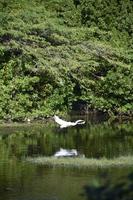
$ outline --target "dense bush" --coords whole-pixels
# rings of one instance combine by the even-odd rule
[[[82,22],[88,25],[89,26],[95,25],[102,29],[106,29],[107,30],[111,29],[115,27],[117,29],[121,31],[125,31],[132,35],[133,31],[133,25],[132,27],[133,21],[133,2],[130,0],[124,0],[126,1],[120,0],[109,0],[111,1],[105,0],[81,0],[81,8]]]
[[[17,120],[21,120],[28,117],[34,118],[47,116],[60,112],[69,112],[74,106],[80,102],[85,105],[86,109],[98,110],[112,114],[121,114],[132,115],[133,111],[133,93],[132,89],[133,81],[133,74],[132,28],[132,1],[109,1],[99,1],[71,0],[67,1],[63,0],[43,0],[34,0],[30,1],[24,0],[17,1],[11,0],[4,0],[0,2],[0,88],[0,118]]]

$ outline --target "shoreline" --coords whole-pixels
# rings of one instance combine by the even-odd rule
[[[52,118],[52,116],[46,116],[48,117],[39,118],[33,119],[35,118],[27,118],[24,120],[7,120],[1,119],[0,122],[0,127],[2,126],[23,125],[39,124],[46,123],[46,124],[53,121]],[[101,120],[104,122],[107,121],[114,122],[112,121],[117,122],[131,121],[133,120],[133,116],[119,116],[109,117],[109,115],[106,119],[106,117]],[[102,116],[104,117],[104,114],[99,116],[97,112],[97,115],[95,112],[91,112],[87,114],[81,114],[79,113],[74,115],[68,114],[70,115],[63,115],[66,116],[77,116],[90,119],[91,122],[92,118],[94,120],[101,117]]]

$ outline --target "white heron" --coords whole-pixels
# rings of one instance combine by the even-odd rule
[[[73,157],[78,156],[78,153],[76,149],[67,150],[67,149],[60,148],[60,150],[55,153],[54,156],[58,158],[61,157]]]
[[[78,120],[74,122],[71,122],[65,121],[61,119],[57,116],[55,114],[54,118],[55,122],[59,124],[60,126],[60,128],[65,128],[70,126],[74,126],[80,124],[85,124],[85,121],[83,120]]]

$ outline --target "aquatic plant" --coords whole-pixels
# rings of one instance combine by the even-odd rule
[[[66,167],[79,168],[87,168],[85,169],[94,168],[100,168],[117,167],[132,166],[133,162],[133,157],[131,156],[126,156],[124,157],[120,157],[113,159],[109,159],[103,158],[99,159],[87,158],[64,158],[46,157],[28,158],[26,158],[26,161],[32,163],[32,164],[43,165],[51,167],[63,167],[68,168]]]

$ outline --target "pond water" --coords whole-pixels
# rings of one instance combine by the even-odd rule
[[[121,156],[133,155],[133,124],[130,122],[122,122],[124,123],[117,122],[113,123],[106,121],[100,117],[96,118],[85,116],[79,118],[86,120],[86,124],[81,126],[66,128],[68,129],[59,129],[57,125],[51,121],[43,123],[39,122],[27,124],[15,124],[13,125],[9,124],[0,126],[0,200],[81,200],[87,199],[87,195],[85,192],[84,187],[97,179],[100,174],[107,172],[112,182],[116,182],[120,177],[128,174],[133,171],[131,167],[120,168],[96,169],[90,169],[86,170],[78,169],[49,168],[44,166],[39,166],[22,161],[27,157],[50,156],[54,154],[60,147],[68,149],[76,148],[79,152],[89,158],[100,158],[104,157],[111,158],[115,158]],[[80,116],[73,116],[70,120],[76,120]]]

